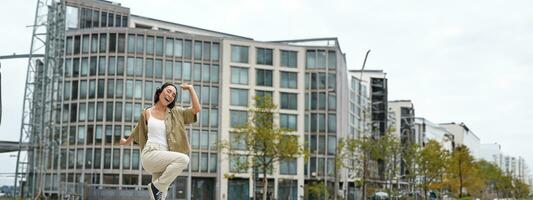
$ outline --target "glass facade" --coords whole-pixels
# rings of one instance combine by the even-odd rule
[[[305,139],[311,154],[310,153],[309,159],[305,161],[304,172],[306,178],[312,178],[309,181],[316,177],[333,177],[335,168],[334,165],[334,158],[337,142],[337,135],[341,135],[345,133],[337,132],[337,84],[336,67],[337,59],[335,50],[325,49],[307,49],[305,56],[305,64],[306,68],[305,81],[305,130],[306,134]]]
[[[289,130],[291,137],[302,135],[311,154],[307,161],[301,158],[279,161],[273,169],[268,170],[269,188],[268,197],[280,199],[297,199],[304,194],[297,194],[303,186],[302,173],[306,180],[326,179],[332,180],[334,172],[334,156],[339,136],[344,129],[338,126],[344,107],[337,100],[342,84],[342,75],[336,75],[343,64],[342,54],[337,47],[313,47],[279,43],[272,45],[215,36],[198,35],[167,31],[150,25],[137,24],[136,18],[143,17],[129,15],[129,10],[119,9],[97,8],[101,5],[85,6],[95,2],[82,2],[78,4],[67,5],[67,33],[65,39],[62,76],[58,105],[57,132],[52,139],[58,141],[58,149],[54,147],[47,180],[59,180],[53,183],[66,183],[65,190],[74,190],[72,184],[83,183],[90,187],[131,191],[144,190],[151,179],[150,173],[142,171],[139,147],[135,144],[123,147],[118,144],[121,137],[127,137],[135,126],[143,109],[152,106],[154,90],[165,82],[181,83],[188,82],[193,85],[198,95],[202,108],[197,122],[187,128],[188,138],[192,148],[189,167],[177,179],[169,194],[171,199],[215,199],[227,194],[227,199],[248,199],[254,190],[251,186],[249,178],[237,177],[231,179],[219,178],[221,174],[246,172],[236,170],[236,165],[247,158],[243,156],[231,155],[227,160],[223,160],[217,143],[222,138],[229,138],[232,150],[244,150],[246,138],[237,138],[232,129],[246,124],[249,119],[248,107],[254,104],[249,100],[256,96],[270,96],[280,109],[273,119],[282,128]],[[176,97],[178,106],[187,107],[191,105],[189,93],[179,90]],[[349,109],[355,119],[362,108],[357,106],[359,100],[352,100]],[[227,180],[227,191],[220,191],[217,187]],[[58,184],[49,184],[51,189],[58,188]],[[351,124],[355,133],[357,125],[355,121]],[[222,94],[222,87],[227,87],[227,94]],[[297,170],[303,163],[304,173]],[[257,189],[262,189],[262,183],[257,183]],[[230,115],[222,120],[222,113]],[[298,64],[305,67],[298,70]],[[263,194],[256,192],[260,199]],[[298,83],[304,79],[306,84]],[[224,63],[221,58],[228,58]]]
[[[52,176],[68,183],[84,182],[92,186],[120,187],[142,188],[150,181],[149,174],[141,169],[139,146],[135,144],[123,147],[118,144],[120,138],[128,136],[138,121],[142,110],[152,105],[155,88],[166,82],[172,82],[177,85],[189,81],[194,87],[201,101],[202,111],[199,115],[198,122],[187,128],[192,149],[189,166],[182,175],[193,174],[216,177],[218,166],[219,111],[220,65],[220,40],[199,40],[176,35],[157,35],[134,29],[98,29],[98,27],[121,27],[127,25],[128,16],[100,11],[93,13],[90,9],[69,7],[69,14],[75,15],[78,11],[78,18],[70,20],[72,29],[96,28],[93,33],[67,33],[65,41],[64,67],[59,100],[60,108],[57,126],[59,131],[55,139],[59,142],[59,148],[55,150],[55,160],[49,167]],[[191,199],[213,199],[214,195],[216,178],[193,178],[191,188]],[[190,107],[189,94],[178,89],[177,106]],[[206,188],[213,192],[205,193]],[[183,193],[174,193],[178,197]],[[75,27],[75,20],[79,22]]]

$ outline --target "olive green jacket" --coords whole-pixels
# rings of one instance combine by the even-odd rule
[[[186,109],[176,106],[167,113],[165,121],[166,135],[167,143],[169,151],[171,151],[183,153],[187,153],[191,150],[185,128],[185,125],[193,123],[197,121],[197,117],[192,108]],[[134,141],[139,144],[142,151],[147,141],[148,137],[147,135],[148,131],[146,114],[147,110],[144,110],[141,114],[140,120],[135,127],[131,134],[134,138]]]

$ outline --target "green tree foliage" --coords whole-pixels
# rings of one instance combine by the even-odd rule
[[[479,195],[479,191],[484,187],[483,181],[480,179],[478,166],[476,164],[469,150],[466,146],[462,145],[454,149],[451,155],[450,160],[448,163],[448,168],[447,175],[451,189],[459,198],[463,197],[467,193],[474,195]]]
[[[421,178],[421,182],[420,186],[424,193],[423,194],[424,198],[427,199],[427,195],[429,190],[431,186],[442,185],[442,178],[445,172],[446,166],[447,161],[448,162],[449,158],[448,154],[436,140],[430,140],[419,152],[415,158],[418,168],[417,173]]]
[[[362,194],[362,198],[366,200],[367,196],[368,188],[367,188],[370,177],[370,166],[373,158],[378,157],[380,153],[379,147],[375,139],[371,137],[366,134],[364,134],[359,137],[346,139],[344,144],[345,150],[343,156],[345,158],[347,158],[344,163],[344,165],[350,172],[350,178],[357,180],[357,185],[361,187]]]
[[[256,173],[261,173],[263,178],[263,194],[268,194],[268,183],[267,174],[272,171],[273,165],[279,161],[295,159],[304,154],[304,150],[298,141],[298,137],[289,133],[294,130],[283,129],[275,126],[274,118],[277,107],[269,96],[265,96],[264,98],[258,97],[255,98],[255,107],[248,109],[251,114],[251,119],[246,124],[233,129],[232,133],[234,141],[222,141],[219,146],[228,152],[230,156],[239,157],[245,159],[237,159],[233,160],[233,167],[235,171],[241,172],[245,172],[249,169],[253,169],[254,177]],[[242,143],[240,149],[232,148],[236,143]],[[267,195],[263,195],[263,199],[267,200]]]

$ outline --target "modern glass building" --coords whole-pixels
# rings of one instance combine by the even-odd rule
[[[152,105],[155,88],[166,82],[178,84],[189,82],[193,84],[198,94],[202,107],[198,122],[187,128],[192,149],[190,153],[190,164],[171,188],[167,199],[248,199],[255,193],[257,197],[265,195],[272,199],[306,199],[305,186],[312,183],[324,183],[332,195],[337,181],[338,187],[353,194],[355,190],[344,169],[335,169],[335,157],[337,142],[340,138],[357,136],[360,130],[370,128],[364,125],[366,105],[370,103],[366,87],[359,80],[348,74],[345,57],[336,38],[328,38],[264,42],[245,37],[208,30],[131,14],[129,9],[118,4],[100,0],[64,0],[66,12],[66,30],[61,67],[60,94],[54,102],[57,106],[53,139],[58,146],[51,151],[45,182],[45,193],[53,197],[71,194],[81,195],[90,199],[115,199],[120,196],[129,199],[147,199],[146,185],[151,181],[150,175],[141,169],[139,148],[135,143],[125,147],[118,144],[119,139],[128,135],[139,119],[142,110]],[[261,182],[253,184],[250,171],[235,171],[233,162],[243,157],[224,155],[217,146],[218,140],[230,141],[235,149],[242,148],[232,135],[232,128],[249,120],[248,108],[254,105],[254,96],[271,96],[278,106],[274,119],[278,126],[295,130],[290,134],[298,137],[300,143],[310,150],[311,154],[308,160],[303,157],[277,163],[268,176],[270,193],[260,194]],[[177,100],[179,106],[186,107],[190,105],[188,93],[178,91]],[[231,179],[227,174],[236,174]]]

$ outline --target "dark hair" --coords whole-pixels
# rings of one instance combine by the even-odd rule
[[[165,82],[161,87],[156,88],[156,90],[154,96],[154,104],[158,102],[159,101],[159,97],[160,95],[166,87],[171,86],[175,88],[177,93],[177,87],[173,84],[169,82]],[[176,101],[176,97],[175,96],[173,100],[167,107],[170,109],[172,109],[175,105]]]

